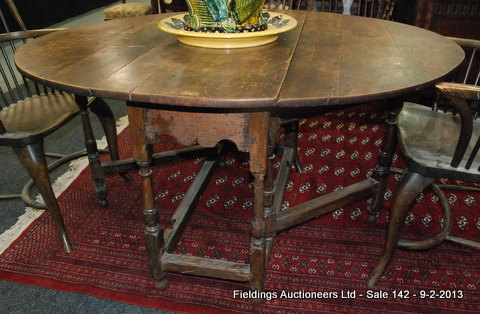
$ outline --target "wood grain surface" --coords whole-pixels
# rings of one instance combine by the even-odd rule
[[[174,36],[160,31],[156,24],[170,14],[116,20],[77,27],[45,36],[27,44],[16,55],[16,64],[23,73],[48,85],[78,94],[166,105],[244,110],[254,108],[305,107],[355,103],[389,98],[415,91],[440,79],[457,67],[464,57],[463,50],[450,40],[429,31],[399,23],[368,18],[316,12],[289,11],[298,21],[298,27],[281,35],[276,42],[255,48],[233,49],[214,49],[191,47],[179,43]]]

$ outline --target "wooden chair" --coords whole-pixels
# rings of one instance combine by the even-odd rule
[[[60,209],[49,180],[49,172],[66,163],[76,158],[88,155],[92,169],[93,175],[101,205],[106,205],[106,189],[104,181],[104,176],[98,157],[98,152],[90,123],[88,109],[92,110],[99,118],[105,132],[110,151],[111,160],[119,160],[115,120],[109,107],[101,98],[92,98],[78,97],[41,86],[28,80],[17,71],[14,65],[13,57],[18,48],[29,40],[58,30],[60,29],[27,30],[19,13],[12,0],[5,0],[21,31],[15,32],[10,32],[2,11],[0,16],[8,33],[0,34],[0,50],[4,59],[0,62],[0,74],[2,79],[0,83],[0,145],[12,147],[22,163],[27,169],[32,179],[25,186],[21,194],[11,195],[1,195],[0,199],[7,199],[20,197],[28,205],[38,208],[46,208],[52,214],[61,242],[66,252],[71,252],[72,248],[67,235]],[[43,146],[43,138],[64,125],[79,112],[81,116],[87,150],[68,155],[45,153]],[[44,199],[45,205],[30,198],[29,191],[34,183]],[[46,162],[46,156],[59,159],[49,165]],[[122,173],[123,178],[130,179],[128,173]]]
[[[416,250],[424,250],[437,245],[446,240],[452,241],[480,249],[480,244],[455,237],[449,236],[451,227],[450,206],[441,188],[451,188],[447,186],[438,186],[433,183],[436,178],[444,178],[476,183],[480,183],[480,160],[476,157],[480,146],[480,121],[475,118],[480,102],[480,88],[479,84],[480,72],[480,41],[464,39],[453,39],[462,46],[470,57],[466,59],[465,71],[460,75],[461,79],[460,83],[450,82],[443,82],[436,85],[439,95],[437,99],[437,105],[434,109],[413,103],[405,103],[398,117],[398,139],[407,167],[393,195],[390,218],[389,220],[383,254],[378,265],[373,272],[368,284],[371,288],[376,285],[390,261],[397,246],[404,248]],[[400,241],[400,235],[405,219],[417,196],[430,184],[439,198],[445,220],[445,227],[440,233],[431,238],[420,241]],[[474,71],[474,64],[478,70]],[[459,78],[458,74],[454,77]]]
[[[397,0],[266,0],[266,8],[269,10],[281,9],[285,10],[292,9],[299,9],[335,13],[341,13],[347,15],[355,15],[359,16],[380,18],[388,20],[392,19],[395,6]]]
[[[298,1],[290,0],[266,0],[265,3],[265,9],[270,10],[305,10],[309,11],[313,10],[313,1],[315,0],[302,0]]]
[[[43,139],[66,123],[79,113],[81,114],[87,145],[91,145],[90,150],[95,156],[96,147],[88,115],[88,109],[92,110],[100,119],[105,132],[110,149],[111,160],[119,160],[115,123],[115,120],[111,111],[107,104],[100,98],[91,98],[85,101],[84,105],[71,94],[59,92],[33,83],[17,72],[12,60],[14,52],[29,39],[35,38],[59,30],[57,29],[45,29],[41,30],[22,31],[0,34],[0,50],[5,58],[0,65],[0,73],[2,77],[0,84],[0,146],[11,146],[30,175],[43,198],[45,206],[30,199],[26,190],[21,195],[27,204],[41,208],[47,208],[53,217],[62,243],[66,252],[70,252],[72,249],[66,233],[60,209],[51,186],[49,178],[49,171],[68,161],[88,154],[83,151],[67,156],[45,153],[43,147]],[[102,203],[106,204],[106,192],[103,182],[96,187],[100,186],[99,197],[103,198]],[[62,158],[49,167],[46,162],[46,156]],[[92,176],[103,179],[103,173]]]
[[[326,12],[341,13],[348,15],[353,15],[391,20],[397,0],[314,0],[314,10]]]
[[[141,3],[127,3],[126,0],[122,0],[120,4],[110,7],[104,10],[104,19],[107,20],[140,16],[148,15],[158,13],[158,4],[156,1],[152,0],[151,4]]]

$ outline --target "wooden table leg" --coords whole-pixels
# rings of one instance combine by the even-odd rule
[[[149,109],[127,106],[129,120],[131,139],[133,150],[133,156],[139,167],[139,173],[142,179],[144,201],[145,237],[146,246],[150,267],[152,274],[156,281],[154,286],[158,289],[163,289],[167,288],[168,284],[166,280],[166,273],[162,268],[162,262],[164,250],[164,234],[159,222],[157,214],[158,210],[154,204],[154,198],[152,182],[152,175],[151,164],[153,156],[153,144],[147,143],[146,134],[143,133],[145,118],[144,111]]]
[[[88,101],[87,97],[79,96],[75,96],[76,102],[80,109],[80,113],[85,140],[85,144],[89,162],[98,198],[99,198],[101,206],[105,207],[108,205],[106,197],[107,197],[107,188],[105,182],[105,176],[101,164],[95,138],[93,132],[89,116],[88,107]]]
[[[373,197],[369,202],[368,208],[369,216],[369,220],[371,221],[375,220],[377,214],[383,205],[383,198],[386,188],[389,173],[397,143],[396,127],[397,125],[397,117],[401,110],[403,103],[403,99],[397,98],[390,101],[387,106],[386,126],[377,164],[372,174],[372,178],[377,181],[379,185]]]
[[[262,290],[264,285],[267,259],[266,252],[266,231],[265,208],[266,203],[265,194],[265,186],[267,181],[268,163],[269,133],[269,124],[270,114],[267,112],[250,113],[250,170],[254,178],[254,205],[252,222],[251,227],[250,268],[250,286],[252,290]]]

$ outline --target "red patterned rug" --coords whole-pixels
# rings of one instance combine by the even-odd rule
[[[275,241],[266,282],[267,301],[256,305],[248,297],[248,284],[173,274],[168,275],[170,286],[166,291],[155,291],[148,267],[143,235],[142,194],[137,173],[134,182],[126,182],[117,176],[108,177],[110,207],[99,207],[89,173],[86,168],[59,198],[74,251],[68,255],[62,251],[49,215],[43,214],[26,229],[0,257],[0,279],[24,283],[73,292],[82,292],[104,298],[155,308],[180,312],[403,312],[480,312],[480,276],[479,253],[474,250],[447,243],[427,252],[398,251],[377,288],[369,292],[365,283],[381,252],[387,213],[383,211],[376,223],[367,223],[365,202],[337,210],[316,220],[279,234]],[[300,157],[307,173],[291,175],[283,206],[284,210],[308,199],[336,190],[369,176],[375,163],[383,132],[383,119],[376,111],[356,108],[302,121],[299,137]],[[251,177],[248,172],[248,155],[233,152],[213,178],[211,184],[204,193],[176,252],[204,257],[247,262],[249,247],[248,231],[252,205]],[[201,166],[201,159],[154,168],[156,204],[161,211],[161,220],[164,226]],[[454,210],[452,235],[479,239],[480,216],[476,194],[445,192]],[[428,190],[418,199],[418,203],[407,219],[406,237],[412,238],[429,234],[438,229],[442,222],[437,198]],[[120,136],[124,157],[130,150],[127,128]],[[389,189],[385,195],[387,208],[391,197],[391,189],[399,179],[392,175]],[[401,159],[396,155],[395,166],[401,166]]]

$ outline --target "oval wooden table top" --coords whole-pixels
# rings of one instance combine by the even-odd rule
[[[15,54],[16,67],[27,76],[53,87],[83,96],[87,95],[140,102],[197,107],[247,109],[251,108],[302,107],[347,104],[383,99],[402,95],[432,84],[456,68],[464,58],[463,50],[450,40],[430,31],[403,24],[383,20],[318,12],[287,11],[299,21],[296,28],[282,35],[273,43],[253,48],[235,49],[213,49],[193,47],[179,43],[174,35],[163,32],[157,28],[157,22],[173,14],[166,14],[115,20],[76,27],[44,36],[26,44]]]

